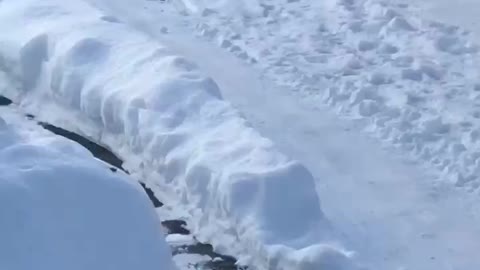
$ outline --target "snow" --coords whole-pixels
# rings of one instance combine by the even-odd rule
[[[202,262],[207,261],[210,259],[208,256],[205,256],[193,254],[178,254],[178,255],[174,257],[174,259],[180,270],[181,269],[192,269],[192,266],[195,266],[202,263]]]
[[[460,29],[443,23],[425,20],[406,4],[401,1],[388,2],[372,0],[366,1],[331,1],[293,1],[283,5],[272,5],[270,1],[244,1],[264,10],[262,16],[250,11],[248,16],[238,12],[235,16],[214,2],[210,4],[200,1],[189,1],[186,10],[196,16],[197,32],[212,41],[217,42],[247,62],[257,62],[264,75],[274,79],[279,84],[294,89],[311,103],[326,104],[346,118],[359,120],[376,137],[384,141],[386,145],[394,145],[409,154],[413,160],[434,169],[439,178],[476,193],[479,183],[480,168],[477,159],[480,150],[477,141],[471,138],[479,129],[477,106],[478,63],[472,60],[478,57],[478,47],[471,42],[471,37]],[[448,133],[440,137],[433,131],[423,127],[433,119],[450,128]],[[213,9],[208,15],[202,14],[203,9]],[[438,7],[446,6],[451,2],[443,1]],[[438,1],[430,1],[430,6],[436,6]],[[453,148],[466,150],[452,153]],[[195,2],[196,9],[189,8]],[[475,17],[468,16],[473,23]]]
[[[26,1],[2,1],[0,12],[0,23],[3,33],[0,43],[7,45],[0,48],[3,76],[9,80],[0,91],[20,104],[25,110],[33,112],[40,117],[78,131],[108,146],[125,159],[127,168],[133,175],[140,174],[154,191],[163,195],[177,198],[178,208],[184,207],[190,214],[189,224],[194,232],[220,250],[224,249],[240,254],[240,261],[262,269],[275,265],[280,269],[310,269],[312,265],[338,265],[338,269],[351,269],[350,254],[339,245],[329,244],[336,240],[328,221],[322,213],[313,177],[304,166],[280,153],[270,140],[262,137],[223,99],[215,82],[201,74],[193,63],[171,52],[171,49],[157,42],[80,1],[66,3],[60,0]],[[21,30],[4,26],[24,24]]]
[[[189,243],[193,243],[194,241],[192,236],[190,235],[172,234],[171,234],[166,237],[166,241],[169,243],[176,244]]]
[[[478,55],[476,47],[461,30],[443,23],[432,23],[415,15],[408,5],[382,1],[293,1],[289,4],[274,5],[274,1],[257,1],[267,11],[267,16],[233,17],[219,8],[205,16],[200,12],[192,11],[187,25],[196,25],[197,33],[209,43],[215,42],[237,56],[237,62],[226,56],[220,58],[209,45],[195,44],[195,49],[184,39],[180,50],[194,60],[218,82],[224,96],[246,113],[256,128],[276,142],[283,151],[298,159],[309,168],[314,176],[322,179],[317,185],[324,211],[336,228],[345,234],[348,245],[360,254],[356,257],[379,269],[478,269],[480,262],[473,254],[479,239],[478,184],[478,120],[476,90],[478,69],[474,60]],[[373,142],[357,133],[363,128],[374,138]],[[325,110],[334,111],[353,122],[340,120]],[[403,164],[404,155],[409,155],[414,165]],[[235,70],[227,74],[221,72],[221,65]],[[205,60],[215,54],[218,58],[214,64]],[[387,153],[378,146],[378,139],[384,142]],[[243,67],[254,61],[255,68]],[[301,97],[301,102],[291,101]]]
[[[110,172],[105,164],[93,158],[87,150],[67,140],[53,136],[32,125],[18,123],[23,117],[2,109],[0,123],[0,211],[2,215],[0,222],[0,269],[22,270],[33,269],[161,269],[169,270],[174,269],[170,252],[160,229],[160,223],[146,196],[139,185],[124,177]]]
[[[477,18],[480,11],[480,7],[476,0],[457,0],[453,6],[451,1],[439,0],[437,1],[407,1],[416,11],[418,15],[434,21],[440,21],[448,24],[452,27],[460,27],[464,30],[471,31],[476,40],[478,41],[480,36],[480,26]]]
[[[212,243],[216,250],[233,254],[254,269],[402,269],[443,270],[480,268],[476,253],[480,248],[480,218],[478,193],[480,184],[480,125],[478,67],[478,48],[471,34],[446,23],[461,20],[461,25],[475,31],[475,16],[447,16],[451,3],[447,1],[416,2],[371,0],[279,1],[272,0],[214,1],[193,0],[171,1],[74,1],[46,0],[41,2],[4,0],[0,5],[0,65],[0,92],[13,99],[26,111],[33,112],[41,118],[82,134],[112,149],[123,158],[133,177],[143,179],[166,204],[160,211],[165,216],[171,211],[184,218],[197,239]],[[473,11],[479,6],[471,2],[467,8]],[[26,25],[20,31],[8,25]],[[180,236],[171,236],[169,241],[182,240]],[[175,257],[178,265],[185,261]]]
[[[381,55],[373,55],[367,60],[359,53],[345,55],[332,49],[350,40],[337,37],[331,33],[326,33],[322,40],[334,44],[329,47],[320,46],[300,52],[301,38],[293,40],[288,37],[293,33],[316,33],[316,29],[311,30],[305,21],[292,21],[292,17],[255,24],[258,18],[231,18],[215,10],[178,18],[177,14],[166,5],[148,4],[134,8],[125,1],[114,6],[96,1],[105,10],[173,48],[179,53],[193,60],[218,83],[223,96],[243,113],[250,123],[265,136],[272,139],[282,151],[299,160],[308,167],[317,180],[317,191],[322,199],[323,210],[344,243],[357,252],[355,259],[368,265],[367,269],[478,269],[480,262],[474,254],[480,242],[478,198],[466,188],[453,188],[448,176],[434,175],[439,172],[421,160],[412,159],[417,163],[406,163],[404,155],[410,152],[397,143],[398,149],[391,149],[392,142],[375,126],[369,124],[371,119],[353,114],[354,121],[341,120],[322,105],[325,92],[322,86],[329,86],[328,81],[319,80],[323,75],[327,79],[339,69],[344,77],[336,78],[332,85],[340,84],[350,76],[365,72]],[[391,89],[392,80],[385,69],[368,74],[364,79],[379,82],[377,86],[358,90],[354,77],[347,85],[358,92],[350,99],[350,91],[339,92],[333,86],[325,88],[338,95],[331,107],[342,115],[348,117],[342,106],[346,106],[346,100],[364,108],[376,104],[382,114],[385,105],[398,107],[400,109],[386,112],[388,117],[397,117],[407,109],[408,117],[414,120],[426,112],[423,107],[418,110],[404,104],[422,101],[396,88]],[[395,56],[394,66],[401,76],[402,69],[425,70],[418,87],[432,91],[436,89],[429,79],[444,76],[445,71],[428,62],[417,64],[413,56],[398,54],[401,48],[394,41],[376,46],[380,52]],[[443,133],[451,127],[433,118],[423,124],[436,136],[448,142],[450,138]],[[283,13],[287,16],[319,12],[323,9],[313,9],[304,3]],[[367,138],[358,131],[366,127],[373,137],[383,138],[386,150],[379,146],[378,139]],[[259,45],[277,52],[264,54],[254,60]],[[384,88],[392,98],[387,102],[377,96]],[[398,6],[405,14],[405,20],[416,20],[405,7]],[[326,12],[324,21],[332,23],[340,19]],[[382,16],[393,16],[393,11],[383,12],[381,8],[375,10]],[[205,38],[196,38],[191,35],[194,26],[198,26],[198,34]],[[312,63],[302,71],[302,56]],[[412,80],[395,80],[395,84],[405,83],[408,90]],[[389,25],[389,29],[403,27],[400,20]],[[409,120],[401,124],[408,138]],[[228,45],[226,51],[220,51],[213,44]],[[302,77],[301,71],[316,73],[311,77]],[[331,1],[333,11],[345,10]],[[279,27],[270,33],[261,32],[269,27]],[[358,25],[353,18],[349,23],[353,30]],[[158,28],[169,28],[168,36],[161,32]],[[387,118],[377,120],[377,124],[388,123]],[[334,72],[324,71],[325,66],[333,68]],[[464,81],[458,77],[453,82],[457,84]],[[355,39],[352,43],[356,49],[359,42]],[[345,34],[340,28],[338,36]],[[291,22],[290,29],[284,22]],[[278,5],[281,10],[287,5]],[[471,105],[471,101],[460,104]],[[315,16],[312,22],[319,22]],[[457,146],[451,149],[463,149]],[[425,31],[421,26],[418,31]],[[429,101],[435,98],[424,98]]]
[[[478,249],[480,233],[478,221],[471,212],[477,213],[478,199],[471,202],[465,193],[452,191],[447,185],[429,182],[431,177],[420,168],[403,164],[398,160],[396,151],[383,152],[378,143],[358,134],[358,127],[341,121],[323,108],[315,108],[293,101],[291,96],[264,80],[258,79],[255,73],[231,56],[218,53],[205,43],[186,41],[182,44],[195,44],[188,57],[195,58],[202,68],[213,74],[221,89],[228,89],[222,93],[243,111],[248,112],[247,117],[262,134],[272,139],[281,150],[304,163],[318,180],[317,190],[321,198],[324,212],[349,248],[357,251],[355,258],[372,266],[366,269],[397,269],[401,267],[414,269],[419,266],[423,269],[449,269],[444,265],[455,265],[462,269],[475,269],[480,264],[472,252]],[[235,72],[223,73],[223,66],[229,66]],[[214,63],[206,61],[214,54],[218,57]]]

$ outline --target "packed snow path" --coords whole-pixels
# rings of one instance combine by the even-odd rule
[[[325,212],[350,246],[366,264],[378,269],[420,269],[424,270],[475,269],[480,268],[480,260],[474,256],[480,245],[480,225],[477,214],[478,200],[465,191],[456,189],[450,184],[433,181],[433,177],[420,166],[407,163],[397,156],[395,150],[382,148],[375,142],[356,132],[362,126],[346,121],[340,121],[322,107],[303,103],[290,94],[291,88],[273,83],[268,74],[262,77],[258,65],[254,68],[245,63],[248,51],[242,52],[238,46],[232,54],[221,50],[213,43],[192,35],[192,26],[201,25],[202,34],[208,38],[220,30],[213,28],[209,33],[208,26],[191,18],[179,19],[179,14],[167,6],[148,2],[136,9],[122,5],[101,5],[104,9],[124,23],[130,23],[176,49],[179,53],[194,61],[219,84],[222,94],[242,111],[250,122],[266,136],[273,139],[280,148],[309,167],[319,179],[318,191],[321,196]],[[226,46],[230,50],[232,45],[223,41],[220,46]],[[240,35],[231,42],[243,42]]]

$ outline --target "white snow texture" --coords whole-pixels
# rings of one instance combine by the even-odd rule
[[[222,1],[182,0],[186,11],[203,18],[197,26],[198,32],[248,62],[256,63],[280,84],[293,88],[312,103],[326,104],[347,118],[358,120],[376,137],[409,153],[413,160],[426,165],[441,179],[475,193],[479,193],[480,181],[480,112],[478,108],[480,97],[479,67],[478,63],[479,49],[472,41],[472,35],[458,27],[435,21],[424,19],[425,15],[415,16],[409,6],[417,2],[443,9],[443,13],[453,13],[449,17],[467,21],[474,16],[462,16],[461,12],[478,9],[478,5],[466,0],[452,8],[452,1],[436,1],[328,0],[322,1],[294,0],[282,5],[266,0],[238,1],[233,12],[228,8],[233,1]]]
[[[150,171],[151,175],[143,175],[151,184],[175,193],[181,203],[202,218],[192,220],[189,226],[216,247],[241,250],[240,261],[264,269],[351,269],[350,253],[329,242],[334,241],[330,227],[322,212],[313,177],[305,167],[277,151],[271,141],[260,136],[227,102],[223,101],[218,88],[212,80],[200,74],[194,64],[172,53],[165,47],[119,23],[80,1],[47,0],[43,1],[24,0],[20,1],[7,0],[0,3],[0,68],[5,85],[0,85],[0,91],[37,114],[52,121],[63,121],[127,158],[127,165],[132,173]],[[112,193],[113,199],[102,206],[110,209],[120,197]],[[88,187],[72,178],[70,183],[79,189]],[[90,172],[78,172],[78,178],[93,177]],[[78,217],[94,218],[101,212],[95,212]],[[123,269],[148,269],[125,265]],[[121,204],[128,210],[133,210],[133,206]],[[94,208],[90,201],[81,201]],[[60,167],[58,174],[67,169]],[[108,183],[99,179],[100,185]],[[219,231],[226,237],[218,237]],[[59,192],[62,197],[68,193]]]
[[[30,129],[24,126],[17,127],[0,119],[0,269],[17,270],[43,269],[56,270],[70,269],[75,270],[126,270],[134,269],[157,270],[174,270],[169,249],[160,230],[160,223],[148,199],[138,184],[119,174],[113,174],[104,163],[94,159],[87,150],[65,139],[42,133],[32,133]]]

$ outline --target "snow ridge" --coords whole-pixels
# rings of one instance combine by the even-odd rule
[[[260,269],[316,269],[321,266],[330,269],[353,269],[349,252],[334,244],[333,230],[321,210],[312,175],[305,167],[278,152],[272,142],[260,136],[223,100],[215,83],[198,72],[195,65],[115,20],[79,1],[66,4],[59,0],[25,1],[3,1],[0,5],[0,25],[24,25],[21,30],[5,27],[0,42],[0,72],[3,79],[0,91],[40,117],[74,128],[108,146],[127,161],[129,171],[143,175],[157,191],[172,195],[190,212],[192,229],[219,249],[243,251],[240,263],[248,263]]]

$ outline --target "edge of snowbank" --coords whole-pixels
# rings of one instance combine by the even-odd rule
[[[39,2],[33,1],[5,1],[0,4],[0,25],[24,25],[20,30],[3,26],[0,42],[0,76],[6,84],[0,85],[0,91],[50,121],[64,121],[64,125],[76,128],[112,149],[126,159],[133,173],[140,173],[161,191],[174,193],[181,204],[192,212],[194,231],[199,233],[218,248],[248,250],[251,258],[244,256],[241,260],[263,269],[310,269],[314,267],[326,267],[330,269],[351,269],[349,253],[327,242],[333,240],[332,231],[321,210],[312,175],[306,168],[278,152],[270,141],[260,136],[223,100],[215,83],[198,72],[194,64],[172,53],[166,48],[133,31],[113,18],[107,17],[79,1],[67,5],[55,0]],[[226,237],[218,237],[219,230]]]
[[[0,120],[0,210],[2,216],[0,223],[0,269],[69,269],[73,270],[88,269],[174,269],[170,251],[160,228],[160,223],[148,199],[138,184],[118,174],[111,173],[107,165],[97,160],[85,149],[64,139],[47,134],[39,127],[33,127],[20,123],[22,117],[3,111]]]

